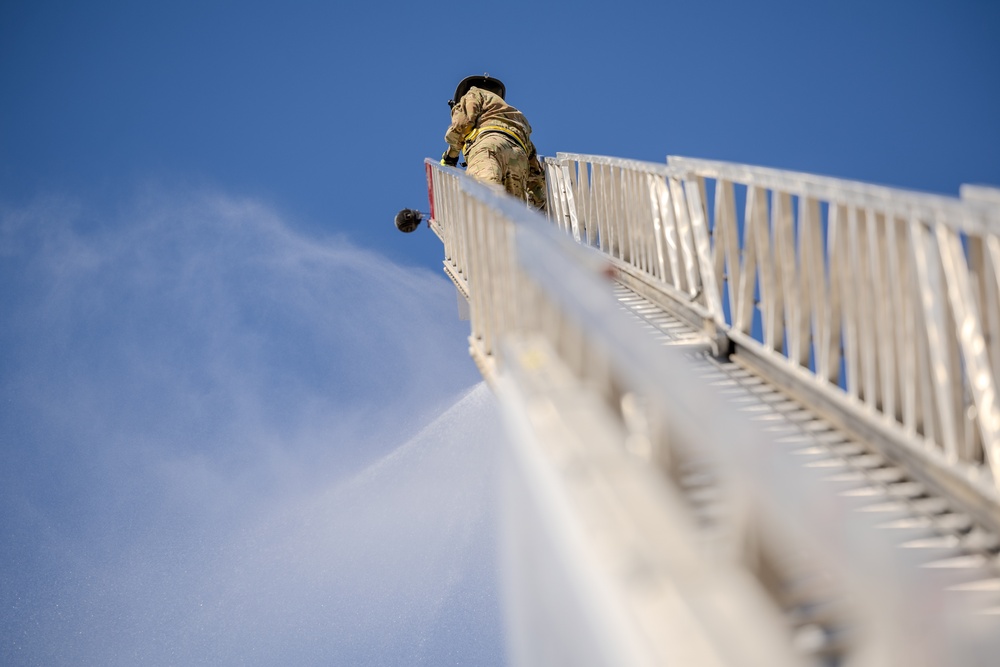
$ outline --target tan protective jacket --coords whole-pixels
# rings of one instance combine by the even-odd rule
[[[531,127],[524,115],[497,95],[491,92],[472,86],[451,110],[451,124],[446,132],[445,139],[449,146],[448,156],[456,157],[463,151],[467,136],[475,130],[490,127],[497,127],[506,130],[514,135],[530,157],[535,151],[530,139]]]

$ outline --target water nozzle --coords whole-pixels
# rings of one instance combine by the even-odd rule
[[[401,232],[410,233],[416,230],[424,216],[422,212],[412,209],[402,209],[395,217],[395,225]]]

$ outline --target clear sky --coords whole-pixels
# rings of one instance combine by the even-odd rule
[[[0,662],[13,665],[137,664],[286,664],[290,650],[301,664],[503,664],[490,538],[495,410],[469,360],[452,290],[440,273],[441,245],[426,229],[403,236],[391,224],[398,208],[427,208],[422,159],[441,155],[450,97],[461,77],[488,72],[506,82],[509,100],[530,119],[541,154],[569,151],[660,161],[670,154],[745,162],[951,194],[964,182],[1000,184],[1000,4],[989,0],[683,2],[331,3],[309,2],[8,2],[0,5],[0,443]]]

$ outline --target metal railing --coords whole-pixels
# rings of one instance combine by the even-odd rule
[[[674,156],[662,164],[562,153],[546,160],[551,218],[581,243],[601,250],[630,278],[672,299],[676,307],[727,338],[740,358],[838,418],[838,425],[884,443],[894,457],[914,461],[921,475],[961,499],[980,520],[1000,527],[1000,409],[997,393],[1000,370],[1000,210],[995,189],[967,188],[964,200],[806,174]]]
[[[781,620],[765,599],[761,555],[806,550],[847,596],[856,633],[844,648],[851,664],[935,664],[954,656],[956,634],[944,602],[935,599],[933,619],[912,565],[877,532],[829,526],[829,518],[860,525],[864,520],[816,489],[807,476],[783,469],[772,442],[737,413],[729,414],[680,353],[655,346],[624,319],[610,291],[604,257],[612,258],[616,268],[644,275],[684,305],[730,333],[741,344],[767,347],[791,366],[786,344],[776,351],[773,331],[758,341],[730,321],[728,302],[741,314],[749,303],[724,300],[721,288],[729,279],[712,233],[727,234],[741,226],[736,217],[710,219],[703,211],[705,176],[696,176],[692,166],[660,165],[563,155],[547,161],[551,215],[581,243],[603,250],[604,255],[585,250],[516,201],[467,178],[459,171],[427,161],[432,227],[445,244],[445,270],[470,303],[470,353],[520,426],[513,447],[521,477],[534,479],[522,495],[540,497],[514,523],[519,531],[534,525],[540,539],[587,545],[576,557],[586,563],[603,556],[604,578],[583,575],[576,584],[602,589],[591,593],[644,629],[639,640],[623,630],[612,643],[652,660],[677,653],[681,644],[715,664],[797,664],[796,653],[780,642]],[[685,461],[707,455],[725,486],[731,510],[720,534],[707,538],[684,512],[674,484]],[[692,614],[703,632],[686,644],[665,628],[681,622],[677,604]],[[581,630],[602,638],[621,627],[622,615],[573,632],[582,647]],[[641,564],[643,576],[632,580],[608,564]],[[763,237],[759,210],[752,208],[751,238]],[[589,611],[591,621],[611,612],[604,608]],[[548,545],[547,553],[567,548],[564,543]],[[576,510],[565,509],[572,498],[580,500]],[[563,562],[568,571],[584,566]],[[767,298],[778,288],[768,283]]]

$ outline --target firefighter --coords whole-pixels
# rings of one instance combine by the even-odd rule
[[[505,85],[497,79],[486,76],[468,76],[460,82],[449,105],[451,109],[451,123],[444,137],[449,147],[441,157],[441,165],[457,166],[460,153],[465,153],[468,174],[479,181],[499,186],[512,196],[525,201],[533,208],[544,211],[546,206],[546,193],[544,172],[531,139],[531,126],[521,112],[505,102]]]

